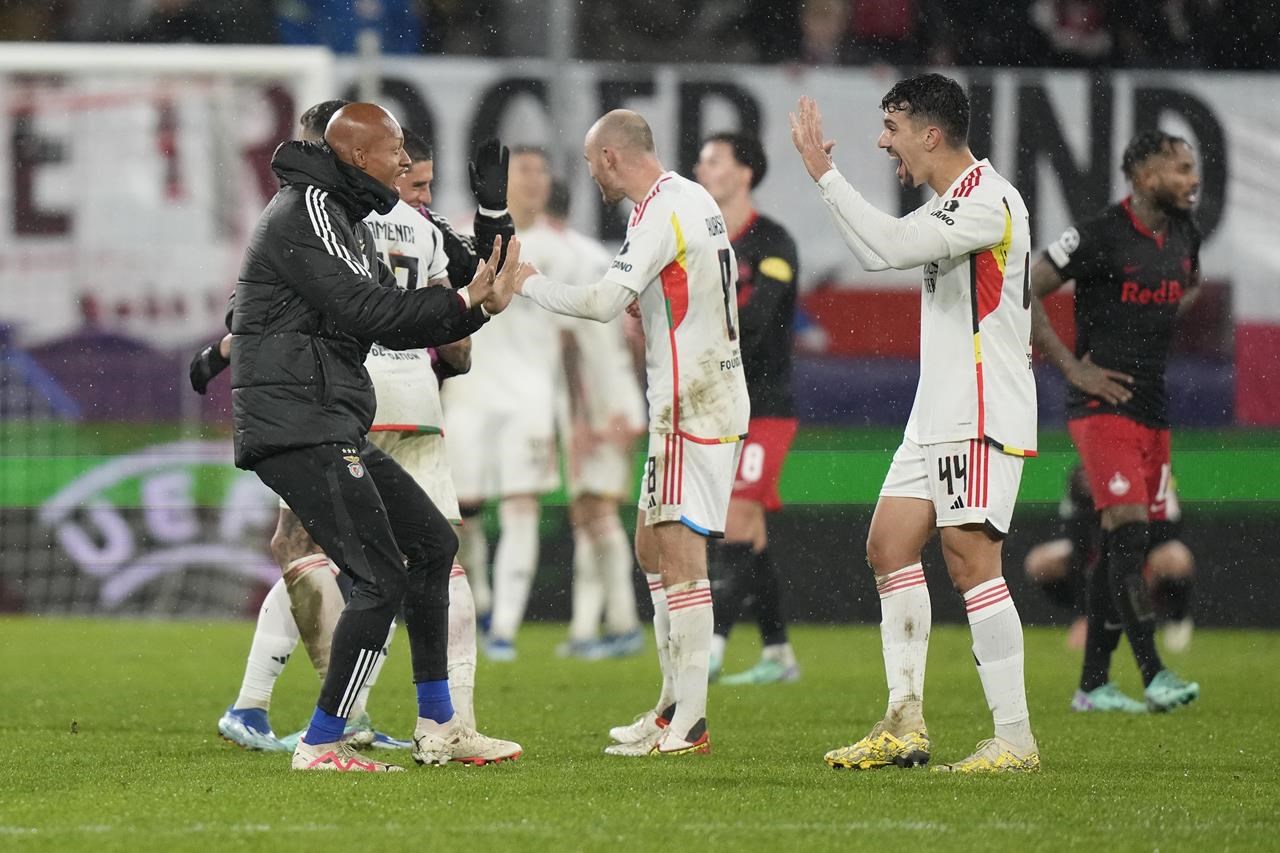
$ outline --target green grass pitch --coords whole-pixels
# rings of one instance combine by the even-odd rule
[[[895,850],[907,848],[981,850],[1232,850],[1280,848],[1280,786],[1275,735],[1280,713],[1280,633],[1200,630],[1190,651],[1169,661],[1204,687],[1199,703],[1168,715],[1133,718],[1074,715],[1067,710],[1079,656],[1064,649],[1061,630],[1027,630],[1029,700],[1045,766],[1040,776],[954,779],[925,771],[834,772],[820,761],[824,750],[860,737],[883,710],[883,671],[875,627],[799,628],[793,636],[805,673],[797,685],[711,690],[712,755],[669,761],[602,756],[608,727],[628,720],[655,698],[656,663],[651,651],[633,660],[591,663],[556,660],[552,651],[564,628],[533,624],[522,633],[517,664],[481,664],[476,695],[482,729],[521,741],[527,752],[518,762],[483,768],[416,768],[406,754],[395,754],[412,772],[380,777],[290,773],[287,754],[247,754],[218,740],[214,722],[236,691],[251,631],[250,624],[11,618],[1,620],[4,770],[0,778],[0,850],[432,850],[508,848],[514,850]],[[964,757],[991,726],[963,627],[937,627],[930,650],[926,709],[937,761]],[[414,719],[405,637],[399,636],[371,704],[379,725],[405,737]],[[302,725],[315,698],[315,679],[300,649],[279,686],[271,717],[279,733]],[[755,649],[746,625],[730,646],[730,670],[751,663]],[[1133,665],[1123,644],[1116,671],[1126,690],[1138,689]]]

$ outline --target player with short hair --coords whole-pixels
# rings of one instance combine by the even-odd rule
[[[583,152],[606,205],[629,199],[635,203],[625,241],[602,280],[581,287],[554,282],[524,263],[516,276],[517,289],[539,306],[567,315],[609,322],[634,303],[645,328],[650,430],[648,456],[642,479],[635,547],[653,599],[655,631],[663,680],[657,704],[631,724],[613,729],[609,755],[699,755],[711,750],[706,718],[709,649],[713,627],[712,600],[706,565],[706,539],[723,536],[734,471],[751,412],[739,349],[735,261],[724,220],[712,197],[699,185],[663,168],[657,156],[649,124],[635,112],[616,109],[599,119],[587,133]]]
[[[786,456],[797,429],[791,385],[793,329],[797,293],[798,257],[795,242],[781,224],[757,211],[751,195],[767,173],[768,163],[762,144],[756,136],[743,133],[717,133],[704,140],[694,174],[708,190],[723,212],[738,265],[738,304],[742,355],[751,401],[752,417],[742,451],[730,502],[724,540],[713,545],[711,569],[716,620],[711,653],[712,680],[719,675],[729,634],[747,599],[752,599],[763,645],[760,661],[748,670],[722,678],[725,685],[760,684],[798,680],[799,666],[789,641],[782,599],[782,581],[768,548],[767,514],[782,509],[778,486]]]
[[[557,431],[561,442],[574,545],[571,619],[568,639],[557,648],[558,655],[591,660],[629,656],[641,652],[644,644],[636,606],[632,547],[618,508],[626,496],[632,474],[632,443],[646,428],[644,400],[621,316],[607,323],[563,316],[562,352],[564,359],[561,391],[557,404]],[[523,257],[549,277],[572,284],[590,284],[604,275],[613,257],[602,245],[568,225],[569,198],[566,186],[553,180],[540,223],[522,232]]]
[[[804,97],[791,120],[793,141],[854,256],[867,271],[922,267],[920,377],[913,409],[883,485],[868,534],[867,559],[875,575],[882,611],[881,633],[889,695],[886,715],[863,740],[825,754],[831,768],[908,767],[928,762],[932,750],[921,706],[932,609],[921,560],[922,547],[938,530],[951,583],[964,598],[978,671],[996,731],[966,759],[934,769],[964,773],[1038,771],[1040,761],[1025,698],[1022,624],[1002,574],[1002,545],[1010,524],[1025,458],[1036,454],[1036,390],[1030,362],[1031,323],[1027,268],[1031,248],[1027,209],[1018,191],[985,160],[976,160],[968,145],[969,102],[958,82],[938,74],[924,74],[897,82],[881,101],[884,128],[877,143],[896,162],[896,176],[905,188],[928,184],[937,196],[900,219],[876,209],[834,168],[816,102]]]
[[[486,345],[475,350],[469,375],[446,386],[443,395],[447,430],[451,436],[449,455],[465,523],[462,529],[462,559],[478,589],[487,589],[488,547],[480,513],[486,500],[497,499],[500,532],[493,558],[492,610],[486,613],[484,596],[477,602],[488,628],[483,651],[493,661],[510,661],[516,658],[515,638],[523,619],[537,567],[540,545],[540,497],[559,486],[555,441],[554,408],[556,377],[560,367],[560,320],[527,300],[516,300],[506,313],[502,335],[486,339]],[[511,148],[507,177],[507,203],[517,234],[534,225],[545,203],[550,181],[545,156],[538,148]]]
[[[1188,142],[1157,129],[1137,133],[1124,152],[1121,166],[1132,187],[1131,195],[1063,234],[1037,261],[1031,273],[1037,345],[1068,380],[1068,427],[1081,458],[1103,526],[1103,570],[1092,574],[1088,588],[1088,627],[1082,676],[1072,706],[1079,709],[1107,701],[1115,689],[1108,686],[1111,658],[1123,630],[1142,675],[1146,704],[1153,711],[1166,711],[1199,697],[1199,684],[1186,681],[1164,666],[1155,643],[1156,619],[1142,571],[1152,545],[1151,522],[1165,519],[1170,478],[1170,436],[1164,376],[1175,320],[1188,309],[1198,291],[1200,234],[1191,216],[1200,186],[1194,155]],[[1072,279],[1076,283],[1074,307],[1077,333],[1074,353],[1056,336],[1039,301]],[[1114,611],[1123,628],[1107,617]]]

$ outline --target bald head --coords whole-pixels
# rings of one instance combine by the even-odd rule
[[[631,110],[617,109],[606,114],[596,121],[587,133],[584,143],[584,153],[591,174],[601,191],[602,197],[607,204],[614,204],[626,197],[638,202],[662,173],[663,169],[656,155],[652,131],[643,117]]]
[[[652,132],[647,122],[639,114],[629,110],[617,109],[606,114],[597,121],[588,132],[586,140],[588,147],[610,148],[621,152],[654,153],[655,149]]]
[[[350,103],[338,110],[329,121],[324,134],[324,141],[331,147],[338,159],[365,172],[386,186],[395,189],[395,180],[409,168],[410,160],[403,147],[403,133],[397,120],[385,109],[373,103]]]

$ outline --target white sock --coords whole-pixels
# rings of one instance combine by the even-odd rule
[[[605,589],[605,633],[614,636],[633,633],[639,629],[639,620],[633,579],[634,573],[633,550],[631,541],[616,511],[611,515],[597,519],[592,524],[591,533],[594,539],[597,557],[603,573]]]
[[[459,548],[457,559],[466,569],[477,614],[488,614],[492,608],[492,595],[489,579],[489,553],[482,515],[477,514],[464,522],[459,531]]]
[[[369,694],[371,689],[376,682],[389,655],[389,648],[395,635],[396,623],[393,619],[389,628],[386,640],[366,680],[357,695],[348,718],[354,720],[366,713]]]
[[[977,668],[994,722],[996,735],[1024,749],[1034,746],[1025,691],[1023,631],[1019,616],[1004,579],[1000,577],[977,585],[963,595],[973,640],[972,650],[978,663]]]
[[[475,607],[473,595],[465,571],[456,561],[450,574],[449,589],[448,679],[452,702],[458,717],[469,727],[475,728],[474,694],[477,653]]]
[[[322,552],[293,560],[284,569],[283,578],[288,594],[292,616],[298,633],[321,683],[327,675],[333,634],[345,603],[336,579],[339,569]]]
[[[727,638],[713,632],[710,647],[710,657],[712,661],[722,665],[723,663],[725,650],[727,645]]]
[[[762,648],[761,659],[774,661],[781,664],[785,667],[789,668],[797,665],[795,654],[793,649],[789,642],[784,643],[767,645]]]
[[[660,695],[654,710],[660,715],[676,701],[676,690],[670,653],[670,622],[666,594],[660,575],[646,573],[645,577],[649,588],[654,610],[653,622],[655,631],[655,638],[662,679]]]
[[[513,642],[522,621],[533,581],[539,551],[538,525],[539,513],[536,503],[531,507],[522,499],[517,501],[503,501],[499,507],[501,530],[494,561],[494,595],[490,635],[496,639]]]
[[[605,602],[605,578],[591,533],[585,524],[574,527],[573,538],[574,547],[573,556],[572,611],[568,637],[573,641],[590,641],[597,637]]]
[[[706,714],[710,644],[713,631],[713,612],[709,580],[698,580],[666,587],[666,593],[670,624],[670,657],[675,679],[676,693],[676,713],[670,724],[670,730],[682,739]]]
[[[931,603],[921,562],[876,578],[882,613],[881,630],[883,655],[889,694],[885,720],[892,734],[899,735],[923,726],[922,706],[926,659],[931,625]]]
[[[234,705],[236,709],[249,708],[269,709],[274,685],[298,642],[299,636],[290,608],[289,596],[282,578],[274,584],[261,605],[240,691]]]

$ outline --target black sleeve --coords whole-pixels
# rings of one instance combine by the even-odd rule
[[[1045,251],[1045,256],[1064,280],[1085,280],[1107,272],[1108,236],[1111,232],[1105,217],[1098,217],[1067,229],[1058,240],[1048,246]]]
[[[228,332],[232,332],[232,321],[235,305],[235,295],[233,291],[228,298],[224,319],[225,326]]]
[[[473,279],[481,258],[488,258],[491,253],[495,237],[502,236],[504,248],[514,234],[514,225],[508,213],[500,217],[490,217],[477,213],[474,225],[475,237],[459,234],[444,217],[429,209],[429,218],[442,234],[445,252],[448,259],[448,276],[452,287],[459,288],[466,286]]]
[[[739,304],[739,325],[744,330],[753,330],[763,335],[776,332],[769,325],[784,304],[794,303],[794,295],[799,272],[797,251],[794,241],[783,230],[779,229],[768,241],[767,250],[756,263],[753,273],[752,288],[745,302]]]
[[[459,340],[479,329],[487,320],[479,306],[468,310],[458,292],[443,288],[421,288],[411,291],[381,285],[382,278],[390,273],[380,261],[376,276],[361,265],[362,257],[319,237],[305,212],[300,209],[294,217],[282,218],[281,233],[271,235],[271,244],[263,247],[277,269],[283,271],[286,283],[311,305],[334,322],[339,329],[361,340],[375,341],[394,349],[438,346]]]

